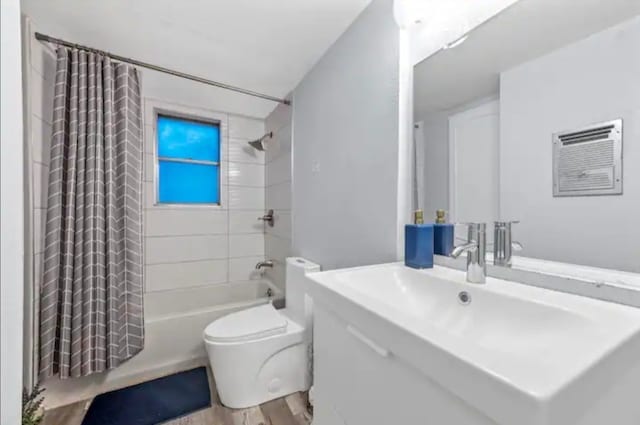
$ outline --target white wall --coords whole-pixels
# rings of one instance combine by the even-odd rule
[[[640,272],[640,261],[638,254],[640,199],[640,16],[505,72],[501,76],[501,158],[501,216],[506,219],[517,219],[522,222],[515,228],[515,237],[524,243],[523,255],[539,258],[631,271]],[[552,197],[552,133],[617,118],[623,118],[624,183],[622,196],[569,197],[557,198]]]
[[[399,142],[399,31],[393,19],[393,2],[389,0],[374,0],[307,75],[294,91],[293,106],[293,252],[321,264],[324,269],[392,261],[397,257],[397,226]]]
[[[290,256],[291,246],[291,191],[292,167],[291,145],[292,129],[291,123],[292,107],[285,105],[279,105],[266,119],[266,132],[273,132],[273,139],[269,142],[269,148],[266,152],[265,177],[266,192],[265,197],[266,210],[274,209],[274,227],[265,226],[266,231],[265,238],[265,258],[275,261],[273,269],[267,270],[267,274],[283,291],[285,284],[285,275],[286,257]]]
[[[74,400],[74,392],[84,397],[112,386],[114,377],[125,383],[127,376],[141,376],[146,372],[169,366],[166,361],[179,363],[204,354],[201,338],[202,329],[219,313],[210,310],[216,306],[254,300],[262,296],[255,283],[264,277],[254,269],[257,262],[264,260],[265,246],[264,224],[257,220],[265,211],[265,155],[248,146],[247,141],[261,137],[266,132],[264,119],[229,112],[224,108],[227,97],[208,97],[209,92],[202,85],[140,69],[144,107],[144,172],[143,176],[145,257],[145,322],[158,324],[147,335],[146,349],[139,355],[144,361],[130,361],[113,374],[63,383],[47,382],[50,392],[46,403],[50,406]],[[155,206],[154,157],[155,131],[154,108],[170,112],[220,120],[221,124],[221,207]],[[55,52],[49,45],[36,41],[31,32],[25,41],[30,56],[25,73],[29,101],[27,150],[28,162],[26,189],[29,207],[26,218],[29,230],[27,244],[31,266],[26,268],[29,276],[27,307],[37,312],[37,299],[33,299],[32,293],[38,293],[42,270],[43,234],[46,215],[47,187],[53,92],[55,77]],[[200,327],[184,333],[191,339],[172,345],[175,335],[155,331],[170,317],[183,317],[188,324]],[[37,348],[37,332],[29,319],[26,345]],[[230,101],[229,110],[237,111],[238,104]],[[162,347],[172,347],[172,353],[164,353]],[[37,30],[37,22],[30,32]]]
[[[20,424],[21,418],[22,364],[23,340],[22,329],[23,313],[23,191],[23,107],[21,61],[20,5],[18,0],[3,0],[0,7],[1,23],[1,74],[0,90],[1,94],[0,119],[1,123],[0,168],[0,334],[0,421],[3,425]]]

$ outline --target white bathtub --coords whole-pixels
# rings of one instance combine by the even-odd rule
[[[124,387],[198,366],[208,364],[202,338],[203,329],[212,321],[229,313],[272,301],[281,300],[283,294],[274,284],[266,279],[246,282],[235,282],[177,291],[155,292],[145,294],[145,347],[138,355],[119,367],[107,373],[80,378],[63,380],[53,379],[44,383],[47,390],[45,402],[46,408],[52,408],[93,397],[98,394]]]

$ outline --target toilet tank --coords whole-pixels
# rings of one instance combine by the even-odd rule
[[[310,313],[310,308],[305,307],[309,302],[305,296],[308,283],[305,277],[306,273],[316,272],[320,271],[320,266],[305,259],[298,257],[290,257],[286,259],[286,275],[285,280],[286,292],[285,296],[286,302],[286,308],[288,315],[300,325],[305,326],[308,320],[306,312]]]

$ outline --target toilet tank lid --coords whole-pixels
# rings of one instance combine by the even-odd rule
[[[205,328],[204,333],[205,340],[211,342],[235,342],[259,339],[269,336],[277,335],[286,332],[287,322],[286,318],[281,314],[270,303],[230,314],[214,321]]]

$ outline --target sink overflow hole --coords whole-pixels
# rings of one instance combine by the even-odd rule
[[[469,293],[465,291],[463,291],[458,294],[458,299],[461,304],[466,305],[470,304],[471,300],[471,297]]]

